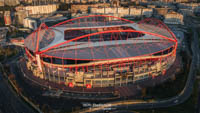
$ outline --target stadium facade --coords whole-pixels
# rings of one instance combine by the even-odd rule
[[[32,71],[34,76],[49,81],[59,84],[64,84],[68,87],[83,87],[87,88],[106,87],[113,87],[130,85],[136,82],[149,78],[153,78],[157,76],[163,76],[174,62],[176,58],[177,41],[175,36],[168,28],[168,27],[158,20],[149,18],[136,23],[132,21],[111,16],[99,15],[91,15],[68,20],[60,23],[53,26],[49,27],[42,23],[40,27],[27,37],[24,42],[27,59],[26,63],[28,69]]]

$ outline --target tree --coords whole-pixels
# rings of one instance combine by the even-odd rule
[[[45,103],[44,105],[43,103],[42,108],[43,113],[48,113],[48,107]]]
[[[9,77],[11,80],[15,79],[15,75],[11,74],[10,73]]]
[[[146,88],[142,88],[142,97],[145,97],[146,95]]]

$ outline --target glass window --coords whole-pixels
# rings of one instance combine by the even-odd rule
[[[116,81],[119,82],[120,80],[120,78],[116,78]]]

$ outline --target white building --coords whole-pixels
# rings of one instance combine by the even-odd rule
[[[24,18],[28,17],[29,15],[29,11],[20,9],[21,10],[18,10],[16,14],[17,16],[17,18],[18,24],[23,25],[24,23]]]
[[[151,8],[142,8],[142,15],[147,17],[151,17],[153,13],[153,9]]]
[[[4,0],[0,0],[0,6],[4,6],[5,4],[4,5]]]
[[[188,2],[190,0],[175,0],[176,3],[181,3]]]
[[[178,4],[178,7],[184,9],[188,9],[193,11],[193,13],[196,12],[200,12],[200,3],[182,3]]]
[[[178,6],[180,8],[191,9],[195,9],[196,7],[200,7],[200,3],[179,3]]]
[[[174,11],[170,12],[163,16],[165,17],[164,23],[169,24],[184,24],[183,19],[183,15],[179,13],[173,12]]]
[[[140,17],[142,14],[142,10],[138,8],[130,8],[130,15],[136,17]]]
[[[20,4],[19,0],[3,0],[4,2],[5,5],[11,6],[15,6]],[[1,1],[2,1],[2,0],[1,0]]]
[[[28,18],[24,18],[24,24],[23,24],[25,28],[28,28],[33,30],[37,29],[37,23],[36,19],[30,18],[26,17]]]
[[[143,16],[150,17],[151,17],[153,13],[153,9],[151,8],[137,7],[138,8],[133,7],[127,8],[119,7],[115,8],[115,7],[102,8],[92,7],[91,9],[91,13],[94,14],[113,14],[118,15],[118,17],[130,16],[139,17]]]
[[[25,10],[29,11],[30,16],[32,14],[47,14],[55,12],[58,8],[58,5],[57,4],[53,4],[51,5],[46,5],[32,6],[28,6],[24,7],[24,11]]]
[[[59,0],[63,3],[89,3],[94,2],[92,3],[99,2],[106,2],[106,0]]]
[[[48,5],[43,5],[29,6],[20,6],[16,7],[16,11],[23,10],[28,11],[30,15],[43,14],[49,14],[54,12],[58,9],[58,5],[56,4],[50,4]]]

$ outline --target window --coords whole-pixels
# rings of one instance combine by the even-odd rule
[[[133,78],[134,77],[130,76],[129,75],[128,80],[133,80]]]
[[[116,78],[116,82],[120,82],[120,78]]]
[[[74,80],[72,79],[68,79],[68,82],[72,82]]]
[[[101,81],[100,80],[96,80],[95,79],[94,84],[98,84],[97,85],[101,84]]]
[[[122,77],[122,80],[125,81],[126,79],[126,77]]]
[[[66,81],[64,79],[64,77],[60,77],[60,81],[62,82]]]
[[[108,80],[102,80],[102,84],[108,84]]]
[[[91,80],[86,80],[86,84],[91,84]]]

